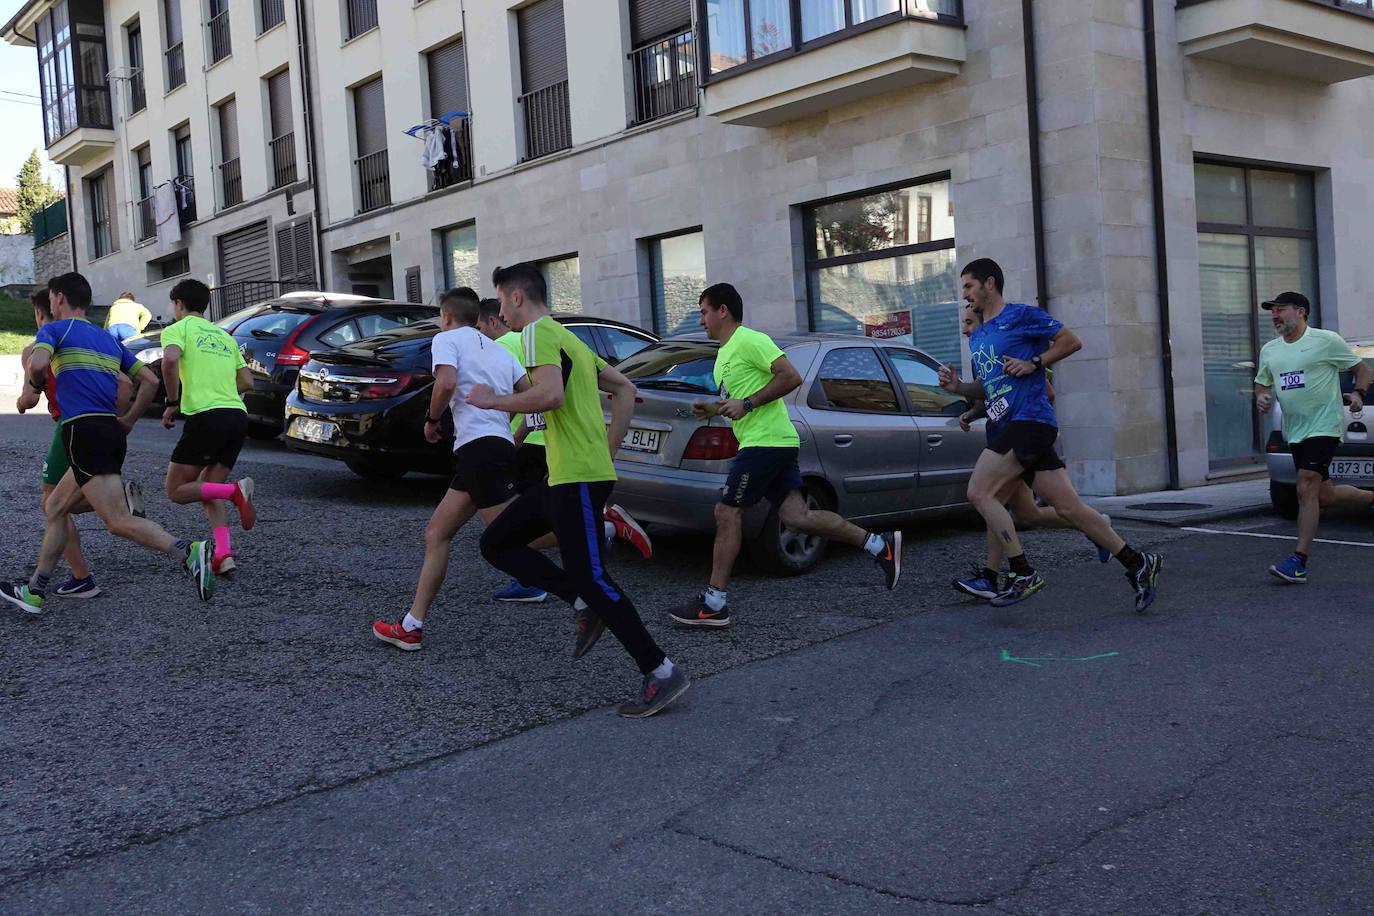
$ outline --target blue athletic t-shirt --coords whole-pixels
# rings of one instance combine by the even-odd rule
[[[1029,360],[1044,352],[1050,341],[1063,326],[1042,308],[1008,302],[995,318],[986,322],[969,337],[973,369],[984,388],[988,414],[988,427],[990,432],[1012,421],[1028,421],[1057,426],[1055,414],[1045,389],[1046,375],[1043,369],[1023,377],[1013,377],[1004,371],[1003,356]]]
[[[61,406],[61,422],[65,423],[83,416],[116,416],[118,392],[118,374],[123,373],[135,377],[142,367],[133,354],[106,331],[83,319],[66,319],[45,324],[36,335],[34,350],[45,349],[51,354],[51,367],[55,377],[58,401]]]

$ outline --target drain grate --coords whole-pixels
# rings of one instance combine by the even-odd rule
[[[1210,505],[1190,502],[1156,502],[1152,503],[1140,503],[1127,505],[1126,508],[1130,510],[1165,512],[1206,510],[1212,508]]]

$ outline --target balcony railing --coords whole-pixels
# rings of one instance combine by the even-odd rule
[[[210,290],[210,303],[205,315],[208,320],[216,321],[233,312],[251,305],[279,297],[288,292],[310,288],[316,285],[312,278],[297,280],[251,280],[234,282],[215,287]]]
[[[183,43],[178,42],[164,51],[166,62],[168,91],[175,89],[185,84],[186,80]]]
[[[390,204],[389,169],[387,150],[378,151],[355,159],[360,194],[358,212],[366,212]]]
[[[146,89],[142,69],[136,69],[129,81],[130,101],[130,113],[136,113],[146,109]]]
[[[137,201],[138,213],[138,241],[142,242],[152,238],[156,233],[156,222],[152,194]]]
[[[180,226],[183,230],[198,219],[194,186],[194,178],[190,176],[179,176],[174,183],[174,190]]]
[[[272,190],[294,183],[297,179],[296,160],[294,138],[294,132],[290,132],[270,141],[269,147],[271,156],[272,176]]]
[[[1309,3],[1368,16],[1374,17],[1374,0],[1301,0],[1301,2]],[[1180,9],[1191,6],[1201,5],[1212,1],[1210,0],[1177,0],[1176,7]]]
[[[222,187],[222,198],[224,207],[231,207],[243,202],[242,185],[239,157],[221,163],[220,168]]]
[[[519,101],[523,109],[525,130],[526,160],[537,158],[572,147],[568,84],[565,80],[520,96]]]
[[[350,40],[377,27],[378,19],[377,0],[346,0],[347,36]]]
[[[210,19],[207,25],[209,36],[209,51],[210,61],[212,65],[231,55],[231,46],[229,12],[228,8]]]
[[[450,153],[450,158],[430,171],[429,187],[431,191],[448,187],[462,182],[471,181],[473,177],[471,134],[471,125],[468,117],[452,121],[446,141],[446,148]]]
[[[641,124],[680,111],[694,107],[697,99],[695,44],[693,33],[689,26],[685,31],[633,51],[630,55],[635,97],[634,124]]]
[[[260,26],[260,34],[267,31],[285,21],[285,0],[259,0]]]

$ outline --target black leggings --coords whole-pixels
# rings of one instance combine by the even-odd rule
[[[644,626],[633,604],[604,568],[603,509],[615,483],[611,481],[555,485],[539,484],[520,494],[484,531],[480,543],[482,555],[492,565],[523,583],[552,593],[572,605],[580,596],[629,652],[644,675],[661,665],[666,658]],[[550,531],[556,535],[564,565],[562,569],[541,553],[527,545]]]

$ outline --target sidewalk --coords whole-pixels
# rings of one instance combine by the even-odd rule
[[[1087,497],[1086,502],[1114,518],[1180,527],[1265,512],[1270,510],[1268,475],[1182,490],[1168,490],[1125,496],[1103,497]]]

